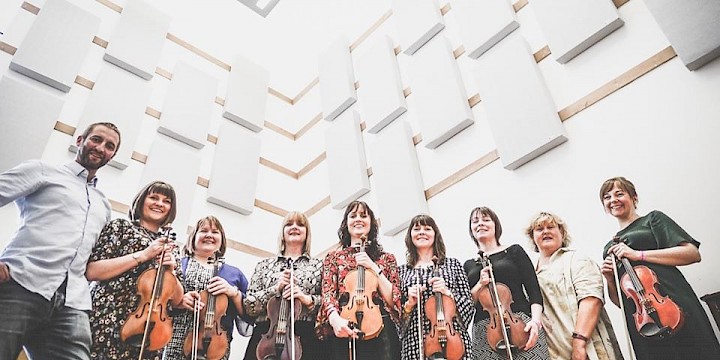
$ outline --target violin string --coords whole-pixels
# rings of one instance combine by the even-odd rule
[[[621,317],[623,321],[624,328],[626,329],[625,333],[629,351],[630,357],[632,360],[636,360],[634,349],[632,342],[629,335],[628,328],[627,320],[625,316],[626,313],[624,303],[621,292],[618,270],[615,253],[611,257],[616,288],[618,299],[619,304],[623,315]]]
[[[290,300],[290,326],[291,338],[290,336],[291,342],[291,358],[294,359],[295,357],[295,336],[294,325],[295,327],[294,319],[295,315],[294,298],[294,264],[291,258],[287,260],[289,260],[290,270],[290,295],[291,293]]]
[[[499,314],[503,336],[503,340],[505,343],[505,347],[509,360],[513,360],[510,341],[507,331],[504,317],[505,309],[504,310],[500,301],[499,296],[496,285],[494,274],[492,267],[492,263],[490,262],[489,257],[485,257],[486,261],[489,267],[490,282],[492,283],[493,293],[495,299],[498,307],[497,307]]]

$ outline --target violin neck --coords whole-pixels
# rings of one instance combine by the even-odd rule
[[[645,290],[640,280],[634,270],[632,266],[627,258],[622,258],[621,263],[626,273],[629,277],[636,292],[642,297],[644,298]]]

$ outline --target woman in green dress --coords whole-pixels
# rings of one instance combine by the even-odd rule
[[[628,330],[637,359],[720,359],[720,347],[707,316],[691,286],[677,267],[699,262],[701,258],[698,250],[700,243],[694,239],[669,217],[660,211],[653,211],[644,216],[638,215],[636,211],[638,196],[634,184],[622,176],[606,180],[601,187],[599,196],[606,212],[617,219],[620,229],[615,236],[619,241],[610,240],[605,246],[603,254],[604,260],[602,271],[608,285],[608,293],[613,303],[619,306],[619,299],[616,287],[612,254],[621,259],[626,257],[633,266],[643,265],[654,271],[657,276],[659,291],[678,304],[684,314],[684,324],[671,336],[665,336],[661,339],[641,335],[636,328],[633,316],[635,305],[632,299],[622,296]],[[625,272],[620,266],[617,273],[621,278]]]

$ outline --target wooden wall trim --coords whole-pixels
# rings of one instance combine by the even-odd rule
[[[25,1],[21,4],[21,8],[31,13],[36,15],[39,13],[40,9],[40,8],[32,4]]]
[[[622,74],[568,106],[558,112],[559,117],[563,121],[567,120],[576,114],[580,112],[625,86],[646,74],[661,65],[677,56],[673,48],[669,46]]]
[[[10,55],[14,55],[16,53],[17,49],[17,48],[5,42],[1,41],[0,42],[0,51],[2,51]]]
[[[297,176],[298,179],[311,171],[317,166],[324,161],[327,157],[327,155],[325,151],[324,151],[309,163],[298,171]]]
[[[485,155],[469,164],[436,184],[425,190],[425,195],[426,199],[429,199],[463,180],[469,176],[495,161],[499,159],[499,157],[495,149]]]
[[[281,217],[285,217],[287,215],[288,211],[276,206],[275,206],[263,201],[256,198],[254,203],[255,207],[262,209],[269,212],[277,215]]]
[[[56,130],[60,132],[71,136],[74,135],[75,131],[76,131],[76,127],[66,124],[60,121],[56,121],[55,125],[54,126],[54,130]]]
[[[512,5],[514,10],[516,13],[523,8],[528,4],[528,0],[519,0]]]
[[[259,163],[262,165],[286,175],[294,179],[298,179],[298,174],[295,172],[285,167],[267,159],[260,156]]]
[[[310,217],[318,212],[323,208],[331,203],[331,199],[329,195],[328,195],[313,206],[309,209],[304,212],[307,217]]]
[[[296,133],[293,135],[293,139],[296,140],[298,139],[306,133],[319,122],[321,121],[323,115],[321,111]]]
[[[236,250],[240,252],[252,255],[263,258],[271,257],[277,254],[256,247],[243,242],[237,241],[238,240],[227,239],[227,246],[232,249]]]
[[[390,18],[393,13],[392,8],[385,13],[377,20],[362,34],[350,45],[350,53],[355,49],[363,42],[383,24],[386,20]]]
[[[281,127],[272,123],[268,121],[264,121],[264,127],[290,139],[290,140],[294,141],[296,140],[295,135]]]

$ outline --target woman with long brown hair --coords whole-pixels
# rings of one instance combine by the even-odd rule
[[[411,221],[405,237],[407,263],[399,267],[403,305],[402,342],[401,359],[406,360],[424,359],[427,355],[431,358],[445,358],[445,354],[427,354],[420,339],[425,335],[431,335],[431,323],[425,311],[424,306],[434,293],[438,292],[454,300],[456,317],[445,319],[460,337],[462,346],[464,353],[461,358],[465,360],[472,358],[471,340],[467,330],[474,313],[467,277],[458,259],[446,257],[446,247],[439,229],[434,219],[428,215],[417,215]],[[418,327],[418,306],[421,306],[419,318],[423,327]],[[440,272],[440,276],[436,276],[436,270]],[[422,296],[418,298],[418,290]]]
[[[333,359],[347,359],[349,355],[348,344],[356,344],[351,351],[360,359],[387,360],[397,360],[400,356],[400,348],[397,326],[400,320],[400,292],[397,262],[393,255],[384,251],[378,240],[378,224],[373,212],[365,202],[355,200],[347,206],[338,232],[341,248],[331,252],[324,258],[322,277],[322,305],[318,318],[318,325],[321,335],[330,341]],[[344,281],[350,272],[358,269],[360,265],[368,272],[374,274],[378,281],[378,288],[370,300],[373,304],[378,305],[381,316],[382,328],[377,336],[372,339],[365,339],[359,335],[360,329],[352,327],[350,320],[341,316],[341,307],[347,304],[348,284]],[[364,252],[359,251],[362,243],[366,244]]]

